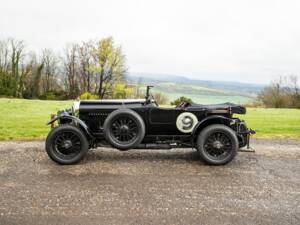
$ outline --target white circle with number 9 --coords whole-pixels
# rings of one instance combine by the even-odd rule
[[[179,131],[180,131],[184,133],[191,133],[193,130],[195,126],[198,122],[198,120],[196,116],[192,113],[188,112],[183,112],[185,113],[182,113],[178,116],[176,121],[176,125]]]

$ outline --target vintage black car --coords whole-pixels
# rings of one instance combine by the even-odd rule
[[[145,99],[119,100],[86,100],[75,103],[71,109],[59,111],[56,116],[48,122],[53,128],[48,135],[46,142],[46,151],[51,159],[60,164],[73,164],[82,159],[89,149],[104,146],[111,146],[119,150],[138,149],[157,149],[186,148],[196,148],[200,156],[206,163],[214,165],[221,165],[230,162],[235,156],[239,148],[249,145],[249,137],[254,131],[247,128],[245,122],[232,116],[235,114],[246,114],[246,109],[242,106],[229,103],[210,105],[191,104],[187,102],[182,102],[174,108],[167,108],[159,107],[149,92],[151,86],[148,86]],[[59,126],[54,126],[57,122]]]

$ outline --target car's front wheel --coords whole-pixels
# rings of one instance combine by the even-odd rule
[[[231,161],[235,156],[237,152],[239,144],[237,137],[234,131],[229,127],[224,125],[218,124],[214,124],[216,125],[211,125],[205,128],[198,134],[197,141],[197,149],[202,159],[207,163],[213,165],[222,165],[227,163]]]
[[[50,131],[46,140],[46,150],[49,157],[54,161],[59,164],[63,164],[67,165],[76,163],[82,159],[88,151],[89,147],[88,141],[83,132],[77,127],[69,125],[63,125],[56,127]]]

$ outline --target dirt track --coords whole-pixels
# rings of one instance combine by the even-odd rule
[[[45,152],[43,142],[0,142],[0,225],[23,224],[165,224],[300,224],[300,141],[256,141],[253,145],[257,150],[256,154],[250,153],[239,153],[235,160],[226,166],[216,167],[207,166],[200,162],[196,153],[191,150],[149,151],[150,150],[121,152],[109,149],[102,149],[92,150],[81,164],[70,166],[59,166],[49,160]]]

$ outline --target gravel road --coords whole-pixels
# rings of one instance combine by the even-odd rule
[[[192,224],[252,224],[300,224],[300,141],[278,141],[254,140],[253,146],[257,151],[253,153],[242,152],[229,164],[225,166],[214,167],[203,164],[195,152],[188,149],[179,149],[168,151],[155,151],[144,150],[121,152],[110,149],[98,149],[90,151],[84,161],[77,165],[67,166],[60,166],[52,162],[46,155],[43,142],[0,142],[0,225],[23,224],[73,224]]]

